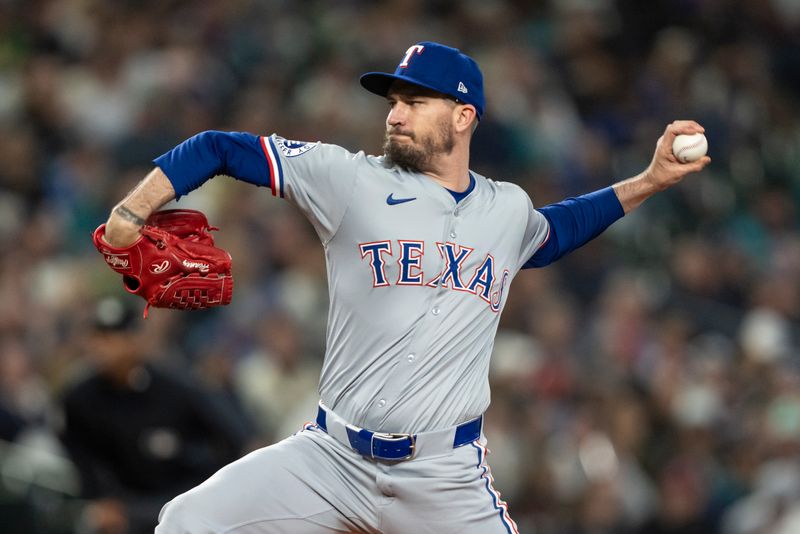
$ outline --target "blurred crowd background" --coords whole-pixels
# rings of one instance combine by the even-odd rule
[[[327,298],[322,249],[310,226],[295,210],[263,190],[220,176],[178,203],[205,211],[218,231],[216,243],[232,252],[236,285],[233,304],[225,309],[184,313],[153,309],[147,322],[138,316],[143,302],[127,294],[91,245],[90,234],[117,201],[151,169],[151,160],[184,139],[206,129],[234,130],[335,143],[357,152],[380,153],[386,104],[361,88],[356,77],[367,70],[392,70],[410,43],[431,39],[457,46],[477,59],[484,70],[488,107],[473,143],[472,168],[488,177],[520,184],[539,206],[603,187],[644,170],[667,122],[688,117],[704,124],[713,161],[708,169],[646,203],[587,246],[546,269],[522,272],[514,282],[499,330],[492,368],[493,400],[486,427],[495,481],[522,533],[800,533],[800,240],[797,233],[800,196],[800,3],[793,0],[440,0],[350,1],[212,0],[1,0],[0,16],[0,530],[7,533],[138,532],[137,501],[167,489],[158,477],[140,480],[135,476],[179,457],[207,469],[291,434],[314,416],[315,390],[323,353]],[[127,431],[146,410],[171,412],[173,404],[125,403],[127,396],[108,393],[108,403],[68,402],[69,392],[117,356],[169,374],[216,406],[231,452],[214,443],[186,451],[170,432],[110,444],[121,458],[107,460],[100,483],[88,484],[85,463],[100,462],[97,457],[75,458],[73,444]],[[98,303],[111,295],[137,314],[112,332],[98,326]],[[118,409],[90,438],[75,421],[93,422]],[[130,379],[140,393],[151,382]]]

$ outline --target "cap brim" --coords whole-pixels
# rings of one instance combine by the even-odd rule
[[[360,78],[360,83],[365,89],[380,96],[386,97],[391,86],[395,81],[399,80],[435,91],[441,94],[441,90],[412,78],[403,76],[380,72],[371,72],[363,74]]]

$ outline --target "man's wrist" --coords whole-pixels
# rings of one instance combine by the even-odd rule
[[[110,245],[117,247],[124,247],[129,245],[136,241],[140,235],[140,231],[146,220],[136,215],[127,209],[119,206],[112,211],[106,225],[105,232],[103,239]]]
[[[127,207],[123,205],[117,205],[112,212],[112,216],[116,215],[119,218],[140,228],[145,225],[146,219],[138,215],[131,210]]]
[[[639,179],[643,185],[643,190],[650,194],[653,194],[668,189],[669,185],[661,181],[657,180],[653,173],[652,169],[648,168],[639,175]]]
[[[614,184],[613,188],[626,214],[638,207],[648,198],[657,192],[663,189],[657,183],[648,169],[639,174],[626,180]]]

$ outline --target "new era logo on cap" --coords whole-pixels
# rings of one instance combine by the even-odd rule
[[[376,94],[386,96],[391,85],[396,80],[401,80],[443,93],[475,107],[479,120],[482,116],[485,106],[483,87],[483,78],[480,69],[475,61],[455,48],[432,42],[422,42],[411,46],[404,54],[394,73],[370,72],[361,76],[360,81],[363,87]]]

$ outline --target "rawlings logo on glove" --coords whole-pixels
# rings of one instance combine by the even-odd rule
[[[180,309],[200,309],[229,304],[232,298],[233,280],[231,273],[231,258],[228,252],[215,246],[210,230],[218,230],[209,225],[205,214],[195,210],[176,209],[156,212],[149,217],[142,229],[140,238],[129,246],[120,248],[111,246],[104,241],[105,225],[98,226],[93,235],[93,243],[111,269],[123,275],[123,285],[128,292],[141,296],[148,302],[143,313],[146,318],[149,306]]]
[[[130,263],[127,254],[123,255],[105,254],[105,259],[107,264],[113,269],[119,271],[128,269]]]

